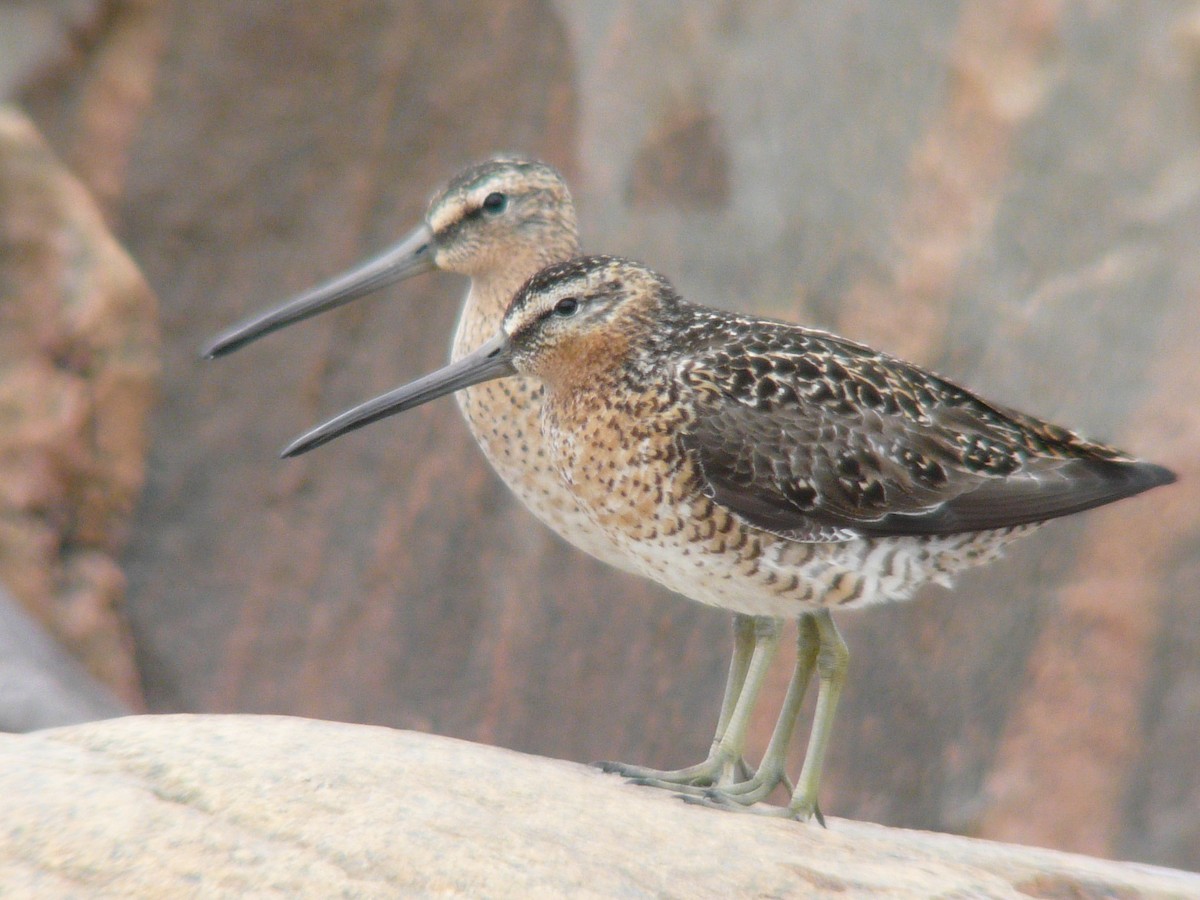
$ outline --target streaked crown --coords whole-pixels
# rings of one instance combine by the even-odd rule
[[[533,276],[515,295],[502,324],[515,349],[514,363],[524,372],[550,378],[552,369],[573,368],[582,372],[593,364],[614,366],[620,364],[645,337],[653,333],[664,314],[680,300],[665,278],[643,265],[627,259],[604,256],[585,256],[550,266]]]

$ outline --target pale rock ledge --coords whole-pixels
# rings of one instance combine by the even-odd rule
[[[515,897],[940,897],[973,898],[1200,897],[1200,875],[831,818],[828,830],[791,821],[726,813],[684,804],[663,791],[639,788],[585,766],[430,735],[294,718],[245,716],[145,716],[104,721],[23,735],[0,735],[0,897],[416,896]]]

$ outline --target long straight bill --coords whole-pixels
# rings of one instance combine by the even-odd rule
[[[273,309],[245,321],[219,336],[203,349],[202,355],[209,359],[224,355],[270,333],[361,297],[392,283],[434,268],[431,247],[432,236],[428,226],[421,225],[393,247],[377,256]]]
[[[467,356],[433,373],[362,404],[311,430],[288,445],[280,455],[284,458],[298,456],[347,433],[389,416],[414,408],[439,397],[482,382],[516,374],[512,364],[511,351],[507,336],[501,333]]]

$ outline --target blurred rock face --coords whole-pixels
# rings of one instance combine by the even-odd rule
[[[140,691],[128,631],[119,614],[126,584],[117,559],[128,538],[133,512],[145,476],[146,424],[159,370],[156,302],[137,269],[109,233],[87,191],[56,160],[27,119],[11,108],[0,110],[0,281],[4,296],[0,311],[0,560],[0,581],[87,665],[88,670],[131,704],[140,705]]]
[[[417,220],[433,187],[468,162],[516,149],[562,167],[578,201],[585,247],[639,257],[670,276],[689,299],[784,317],[835,330],[925,363],[993,398],[1112,441],[1181,471],[1171,490],[1044,529],[999,564],[903,607],[872,610],[841,622],[854,656],[822,801],[829,812],[1196,867],[1200,862],[1200,625],[1195,596],[1199,368],[1200,76],[1195,8],[1188,4],[788,4],[530,3],[163,4],[111,3],[67,56],[25,81],[21,96],[55,147],[84,177],[163,300],[163,399],[151,423],[150,477],[123,562],[141,669],[153,709],[283,712],[423,728],[572,759],[627,758],[667,767],[694,761],[706,748],[730,642],[725,618],[582,558],[543,532],[491,477],[448,401],[366,431],[295,464],[275,463],[275,451],[305,426],[442,362],[463,284],[434,275],[287,331],[218,364],[199,365],[195,349],[218,329],[394,240]],[[782,700],[789,661],[781,659],[765,710]]]

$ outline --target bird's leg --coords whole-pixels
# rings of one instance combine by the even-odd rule
[[[779,814],[804,821],[814,817],[824,826],[824,818],[819,808],[817,795],[826,752],[838,703],[845,681],[850,653],[828,610],[823,609],[813,615],[820,639],[820,648],[817,655],[818,693],[813,726],[800,777],[790,803]]]
[[[679,770],[659,770],[618,763],[600,763],[604,770],[621,774],[641,784],[679,790],[703,790],[709,786],[730,783],[745,765],[742,759],[750,717],[770,664],[777,650],[782,626],[780,620],[766,616],[755,617],[739,615],[735,617],[735,647],[716,735],[708,757],[701,763]]]
[[[615,762],[603,762],[596,764],[605,771],[618,773],[631,778],[651,778],[663,781],[670,781],[673,786],[700,778],[697,784],[712,784],[711,780],[705,780],[711,773],[711,762],[726,731],[742,689],[755,645],[756,631],[755,617],[743,614],[733,614],[734,646],[718,721],[708,757],[703,763],[678,770],[661,770]],[[745,769],[745,762],[739,759],[739,768]]]
[[[765,798],[781,783],[786,783],[785,771],[788,748],[811,676],[817,664],[821,638],[814,614],[806,613],[799,617],[797,661],[779,716],[766,751],[757,772],[752,777],[737,783],[715,787],[706,792],[705,798],[715,804],[753,804]]]
[[[745,766],[743,756],[750,719],[771,663],[776,655],[782,630],[782,621],[771,617],[748,617],[752,626],[752,648],[740,688],[735,699],[727,704],[733,707],[724,728],[719,728],[720,736],[715,739],[708,757],[704,762],[674,774],[688,774],[686,780],[656,777],[634,779],[640,784],[700,793],[709,787],[731,783]],[[735,622],[735,629],[744,623]]]
[[[709,754],[710,758],[716,753],[730,721],[741,693],[756,641],[755,630],[755,617],[735,612],[733,618],[734,646],[717,724]],[[736,777],[749,778],[753,773],[743,757],[739,757],[736,763]]]

